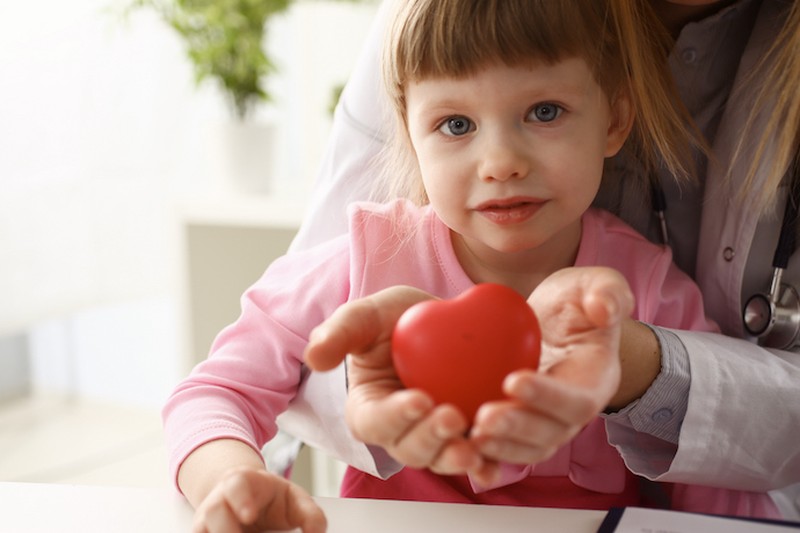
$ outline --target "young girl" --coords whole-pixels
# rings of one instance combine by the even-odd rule
[[[205,529],[255,523],[260,527],[324,527],[319,511],[301,490],[265,471],[258,450],[277,432],[277,419],[290,432],[350,464],[341,491],[343,496],[455,502],[606,509],[612,506],[653,504],[606,438],[604,423],[597,418],[550,458],[538,464],[504,464],[493,476],[440,475],[426,469],[404,468],[354,439],[343,422],[347,385],[343,367],[329,373],[308,373],[303,358],[312,330],[344,304],[398,285],[414,286],[440,298],[453,298],[477,282],[503,283],[526,297],[568,267],[601,266],[585,272],[609,283],[592,295],[609,315],[595,327],[605,341],[604,353],[615,353],[619,318],[630,309],[627,285],[633,291],[635,319],[674,328],[715,331],[714,324],[706,320],[699,291],[689,278],[674,267],[667,248],[654,246],[610,214],[589,208],[599,186],[605,159],[619,152],[628,137],[636,111],[648,113],[647,127],[637,129],[634,148],[647,161],[651,160],[650,134],[677,172],[685,167],[675,150],[684,134],[678,112],[666,105],[648,107],[632,100],[615,17],[606,2],[510,0],[475,2],[452,0],[401,0],[386,46],[385,67],[387,86],[399,116],[396,154],[402,155],[393,175],[409,198],[385,204],[358,204],[350,207],[350,234],[305,252],[292,253],[275,262],[242,298],[242,316],[217,337],[209,357],[176,390],[163,411],[173,473]],[[775,517],[768,495],[677,485],[655,487],[671,494],[674,508]],[[573,322],[587,319],[589,298],[576,298]],[[612,390],[620,376],[602,376]],[[316,335],[311,345],[329,341]],[[608,268],[624,274],[623,283]]]

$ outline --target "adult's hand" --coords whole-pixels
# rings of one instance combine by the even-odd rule
[[[470,425],[455,408],[447,405],[435,406],[429,396],[418,390],[404,389],[392,365],[390,339],[395,324],[404,311],[414,304],[433,297],[411,287],[393,287],[343,306],[313,332],[306,354],[306,363],[314,370],[325,370],[335,367],[348,355],[348,379],[349,387],[346,420],[356,439],[383,447],[395,460],[412,467],[425,467],[442,474],[471,474],[479,483],[490,484],[499,476],[499,462],[529,464],[546,460],[603,409],[618,389],[620,380],[619,348],[621,325],[633,308],[633,299],[626,281],[617,271],[600,267],[567,268],[550,276],[539,285],[528,300],[539,318],[543,336],[541,371],[521,371],[510,374],[503,385],[509,400],[485,404],[479,411],[469,437],[463,435]]]
[[[549,458],[609,404],[620,386],[620,368],[619,353],[621,329],[633,309],[633,298],[626,280],[616,271],[601,267],[576,267],[562,270],[545,279],[534,291],[529,300],[539,319],[542,332],[542,357],[539,371],[518,371],[508,375],[503,387],[510,400],[487,403],[479,410],[471,433],[473,441],[485,459],[520,464],[538,463]]]
[[[465,435],[470,424],[453,405],[434,406],[431,397],[419,390],[404,388],[397,375],[393,365],[390,346],[392,331],[403,312],[416,303],[434,298],[425,292],[406,286],[396,286],[344,305],[313,331],[305,355],[305,363],[316,371],[330,370],[347,358],[348,393],[346,420],[355,437],[365,443],[381,446],[396,460],[405,465],[420,468],[426,467],[438,473],[449,474],[481,471],[484,465],[483,459]]]

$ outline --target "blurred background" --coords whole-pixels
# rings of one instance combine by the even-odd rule
[[[0,3],[0,481],[66,482],[154,486],[168,485],[158,412],[170,390],[207,351],[215,332],[238,316],[238,296],[289,243],[300,222],[330,128],[332,105],[356,60],[378,5],[375,1],[293,0],[170,0],[126,3],[114,0],[45,0]],[[252,44],[242,62],[221,73],[208,66],[231,63],[216,56],[223,44],[203,40],[221,33],[226,40]],[[243,90],[257,96],[238,108],[233,97]],[[266,59],[253,53],[253,38]],[[247,69],[258,71],[257,86]]]

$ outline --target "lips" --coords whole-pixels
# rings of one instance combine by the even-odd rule
[[[478,213],[497,224],[513,224],[523,222],[531,218],[540,208],[544,204],[543,200],[537,198],[521,197],[514,197],[503,199],[495,199],[484,202],[478,205],[475,209]]]

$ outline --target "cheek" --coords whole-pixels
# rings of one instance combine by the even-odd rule
[[[426,165],[420,164],[420,171],[423,185],[429,199],[434,205],[438,203],[439,199],[446,199],[454,189],[450,184],[452,182],[448,178],[448,174],[443,166],[438,164],[428,164]]]
[[[547,164],[547,169],[542,168],[540,176],[548,176],[549,187],[563,197],[572,198],[580,203],[584,202],[586,197],[593,198],[597,191],[602,173],[604,162],[602,147],[594,136],[577,134],[573,142],[565,143],[558,146],[550,146],[546,159],[540,159],[540,164]]]
[[[437,165],[433,167],[429,167],[423,176],[423,182],[429,203],[447,225],[452,228],[458,225],[457,221],[462,208],[467,204],[470,191],[469,185],[459,178],[458,170],[449,165]]]
[[[417,151],[417,158],[420,171],[425,187],[431,191],[434,189],[449,188],[453,186],[460,178],[463,174],[463,158],[454,157],[445,150],[440,149],[442,148],[427,147],[423,145]]]
[[[596,174],[603,165],[605,144],[598,136],[584,129],[574,131],[563,137],[561,142],[550,144],[547,149],[539,151],[539,161],[546,161],[551,173],[559,179],[566,179],[573,182],[587,179],[591,175]]]
[[[602,166],[602,162],[609,155],[607,154],[609,147],[608,124],[605,122],[595,122],[592,127],[584,128],[578,135],[579,149],[577,153],[582,154],[582,159],[586,165],[597,167],[598,165]]]

